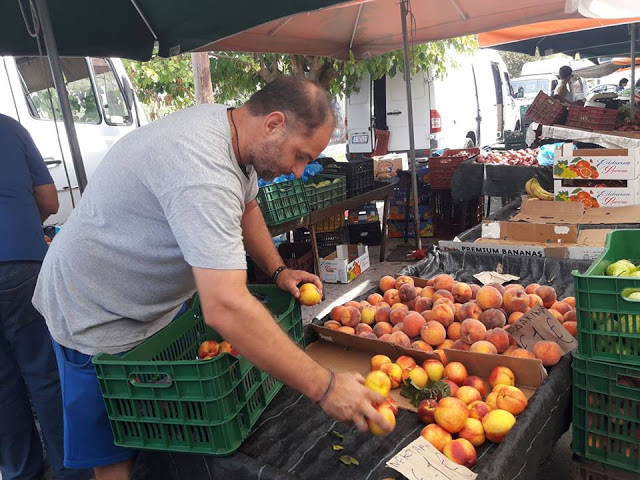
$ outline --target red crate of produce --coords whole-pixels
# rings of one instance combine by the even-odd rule
[[[535,122],[545,125],[564,124],[567,114],[567,105],[545,94],[544,92],[540,91],[527,111],[525,115]]]
[[[600,130],[605,131],[613,130],[615,128],[618,111],[614,109],[591,107],[586,107],[570,106],[569,109],[566,124],[568,126],[596,131]]]

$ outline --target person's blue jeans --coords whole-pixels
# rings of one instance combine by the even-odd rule
[[[55,479],[88,479],[91,471],[66,469],[63,465],[63,419],[59,378],[52,341],[43,317],[36,311],[31,302],[41,264],[40,262],[0,262],[0,472],[3,480],[42,479],[46,466],[45,457],[34,417],[36,415],[43,437],[47,460],[51,465]]]

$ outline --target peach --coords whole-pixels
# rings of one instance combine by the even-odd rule
[[[509,325],[516,323],[524,314],[521,312],[516,311],[517,312],[512,312],[507,321]]]
[[[485,340],[481,340],[472,344],[469,351],[478,353],[497,354],[497,349],[492,343]]]
[[[499,409],[494,409],[483,417],[482,422],[486,437],[490,442],[498,443],[502,442],[512,428],[516,421],[515,417],[509,412]]]
[[[471,288],[468,284],[461,282],[457,282],[451,287],[451,292],[456,302],[463,304],[471,300],[473,294]]]
[[[563,323],[563,327],[575,338],[577,338],[577,333],[578,335],[577,328],[577,322],[573,321],[566,321]]]
[[[391,396],[387,397],[383,403],[383,404],[388,406],[397,417],[399,410],[397,402],[391,397],[389,397]]]
[[[535,292],[540,286],[540,285],[536,283],[532,283],[525,288],[525,292],[528,294],[535,294]]]
[[[511,314],[512,313],[518,311],[523,313],[529,310],[529,298],[525,291],[517,288],[509,290],[505,292],[503,300],[504,308],[507,314]]]
[[[535,294],[539,296],[542,299],[544,308],[550,308],[557,300],[557,296],[554,288],[549,286],[542,286],[535,290]]]
[[[457,319],[461,322],[468,318],[472,318],[478,320],[481,318],[482,310],[478,304],[472,302],[468,302],[463,305],[457,313]]]
[[[442,324],[436,321],[428,321],[425,325],[421,327],[420,335],[421,339],[427,343],[432,346],[436,346],[442,344],[446,338],[446,331]]]
[[[456,391],[455,397],[461,400],[465,405],[469,405],[471,403],[475,401],[481,401],[482,397],[479,391],[472,387],[467,385],[463,385]]]
[[[525,287],[523,285],[519,284],[509,284],[509,285],[504,286],[505,292],[511,289],[516,288],[517,288],[524,291],[525,289]]]
[[[197,355],[199,359],[207,359],[215,357],[220,353],[222,353],[220,350],[220,344],[216,341],[212,340],[208,340],[201,343],[198,348]]]
[[[420,421],[426,424],[431,424],[435,422],[435,418],[434,416],[436,407],[438,402],[434,399],[425,399],[419,403],[417,411],[418,417]]]
[[[401,322],[393,326],[392,330],[392,334],[393,333],[400,331],[400,332],[403,331],[403,323]]]
[[[388,397],[391,387],[391,382],[388,375],[384,372],[380,370],[373,370],[366,375],[364,385],[373,391],[378,393],[384,397]]]
[[[342,310],[345,308],[342,306],[336,306],[334,307],[333,307],[329,315],[330,319],[336,321],[340,321]]]
[[[427,286],[433,287],[435,282],[435,277],[431,277],[433,278],[428,279],[427,284]]]
[[[499,291],[502,296],[504,296],[505,291],[506,291],[504,286],[496,282],[493,282],[486,285],[494,288]]]
[[[502,384],[498,384],[494,386],[491,393],[498,393],[504,388],[508,386],[512,386],[513,385]]]
[[[391,334],[393,326],[389,323],[383,322],[378,322],[373,328],[373,333],[377,335],[380,339],[384,334]]]
[[[380,341],[389,342],[390,340],[391,335],[390,333],[386,333],[378,337],[379,342]]]
[[[443,397],[438,403],[435,410],[435,415],[434,415],[436,423],[450,433],[456,433],[463,429],[469,413],[466,404],[456,397]]]
[[[368,325],[373,325],[375,322],[375,318],[376,310],[374,307],[370,306],[364,306],[360,312],[361,316],[361,322]]]
[[[371,307],[371,305],[368,301],[364,300],[361,300],[359,303],[359,309],[361,312],[363,308],[367,307]]]
[[[355,334],[359,337],[368,339],[373,340],[378,340],[378,337],[372,332],[366,331],[362,331],[364,332],[357,333]]]
[[[454,310],[452,306],[444,304],[434,306],[432,310],[431,309],[430,319],[438,322],[442,324],[442,326],[446,328],[452,324],[454,320]]]
[[[352,306],[348,306],[350,307],[345,307],[342,311],[340,320],[343,325],[349,327],[354,327],[360,323],[361,317],[359,310]]]
[[[470,284],[470,285],[472,292],[472,300],[476,299],[478,291],[479,291],[481,287],[479,285],[475,284]]]
[[[391,311],[393,311],[397,309],[402,309],[409,310],[408,306],[403,303],[399,302],[401,303],[397,303],[390,307],[391,309]]]
[[[404,303],[408,302],[416,298],[417,294],[414,286],[408,283],[404,283],[398,289],[398,293],[401,301]]]
[[[368,332],[373,333],[373,329],[370,325],[363,323],[359,323],[355,328],[355,332],[357,336],[361,333]]]
[[[504,355],[510,356],[513,352],[514,351],[520,348],[518,345],[509,345],[509,347],[503,352],[503,356]]]
[[[470,349],[470,345],[462,340],[461,338],[460,340],[456,340],[450,348],[450,349],[454,350],[469,351]]]
[[[401,385],[402,381],[402,376],[403,372],[400,366],[394,363],[386,363],[381,366],[379,370],[385,373],[389,377],[390,381],[391,388],[397,388]]]
[[[422,389],[424,388],[429,380],[427,372],[420,366],[417,366],[412,369],[408,371],[408,378],[417,388]]]
[[[434,288],[437,290],[442,290],[440,289],[451,291],[452,287],[456,282],[450,275],[444,274],[440,274],[435,277],[434,282]]]
[[[396,287],[396,280],[391,276],[384,276],[380,279],[379,284],[379,286],[380,290],[384,293],[389,290],[391,289],[395,289]]]
[[[453,301],[447,298],[440,298],[434,302],[433,305],[434,307],[438,305],[445,304],[451,306],[454,312],[454,316],[457,309]]]
[[[497,385],[502,385],[515,386],[515,376],[512,371],[508,367],[502,366],[496,366],[492,371],[488,379],[489,385],[493,389]]]
[[[445,339],[443,343],[435,347],[438,349],[443,350],[452,348],[455,342],[453,340],[449,339]]]
[[[381,354],[380,354],[373,356],[370,360],[370,369],[371,371],[378,370],[380,369],[382,365],[392,363],[392,361],[388,356]]]
[[[503,298],[500,292],[495,288],[491,286],[484,286],[477,292],[476,299],[478,304],[482,310],[496,309],[501,307],[503,302]]]
[[[427,352],[433,352],[433,348],[427,343],[422,340],[416,340],[418,341],[414,341],[411,345],[410,348]]]
[[[452,441],[452,437],[450,433],[438,425],[434,423],[432,423],[423,428],[420,433],[421,436],[430,443],[438,450],[441,452],[443,451],[445,446]]]
[[[488,329],[499,328],[503,327],[506,323],[506,317],[504,313],[501,309],[488,309],[483,312],[480,318],[480,322]]]
[[[445,366],[448,364],[445,352],[441,349],[434,349],[434,353],[435,353],[439,356],[441,363]]]
[[[467,418],[465,425],[462,430],[458,433],[458,437],[469,441],[474,447],[478,447],[484,443],[486,438],[485,436],[484,429],[480,420],[473,418]]]
[[[420,295],[422,291],[422,287],[415,287],[417,296],[420,297]]]
[[[476,376],[468,376],[466,380],[464,381],[463,386],[468,386],[472,387],[478,391],[483,398],[487,389],[485,383],[480,377]]]
[[[390,323],[390,319],[391,309],[390,307],[381,307],[379,306],[376,310],[375,312],[374,319],[376,323],[385,322]]]
[[[420,297],[432,299],[434,292],[435,294],[435,289],[431,286],[426,286],[428,287],[423,287],[423,288],[420,293]]]
[[[409,311],[405,308],[398,308],[396,309],[391,311],[391,312],[389,317],[392,324],[392,325],[396,325],[399,323],[403,322],[404,318],[409,314]]]
[[[322,293],[316,285],[312,283],[304,283],[299,289],[299,301],[301,305],[307,306],[311,306],[316,305],[322,302]]]
[[[469,418],[473,418],[481,421],[482,419],[491,409],[485,402],[481,401],[476,401],[468,404],[469,414]]]
[[[577,322],[577,314],[576,310],[571,310],[567,312],[566,312],[563,317],[563,322],[560,323],[573,322]]]
[[[563,314],[558,311],[554,309],[551,308],[547,310],[558,322],[562,323],[564,322],[564,318]]]
[[[353,327],[347,326],[342,326],[337,329],[336,330],[336,331],[344,333],[351,335],[355,335],[355,330]]]
[[[461,339],[461,323],[459,322],[453,322],[447,329],[447,337],[453,341]]]
[[[396,278],[396,289],[400,289],[402,285],[407,284],[414,286],[414,282],[415,283],[413,278],[409,276],[401,275]]]
[[[535,294],[528,294],[530,302],[529,304],[532,309],[536,304],[540,304],[538,305],[543,306],[543,301],[541,297]]]
[[[464,382],[468,376],[466,368],[462,363],[458,362],[451,362],[446,365],[444,371],[445,377],[454,382],[459,386],[463,385]]]
[[[490,392],[486,397],[484,401],[488,405],[491,410],[493,410],[497,409],[496,401],[497,397],[497,393],[495,392]]]
[[[353,307],[359,310],[361,306],[362,305],[358,302],[354,301],[350,301],[346,303],[345,302],[344,307]]]
[[[414,312],[410,312],[403,320],[403,331],[407,336],[411,338],[419,336],[421,334],[421,330],[426,323],[424,318],[418,313]]]
[[[391,408],[387,404],[382,404],[376,408],[381,415],[385,418],[390,425],[392,431],[395,427],[396,423],[396,419],[394,414]],[[367,419],[369,429],[374,435],[379,436],[384,436],[391,432],[383,430],[382,427],[376,424],[372,420]]]
[[[422,312],[421,313],[421,314],[425,320],[427,322],[431,321],[431,310],[427,310]]]
[[[401,356],[397,358],[395,363],[401,367],[403,371],[412,369],[413,368],[417,365],[415,360],[411,357],[404,355]]]
[[[555,310],[559,312],[559,313],[563,315],[569,311],[573,309],[572,306],[567,303],[563,301],[556,301],[550,308]]]
[[[470,345],[485,338],[487,330],[485,326],[481,321],[473,319],[467,319],[462,322],[461,327],[461,340]]]
[[[333,320],[329,320],[325,322],[324,322],[323,326],[330,329],[335,330],[336,330],[343,325],[339,322]]]
[[[430,298],[422,297],[418,297],[415,303],[415,311],[421,313],[427,310],[430,310],[433,306],[433,302]]]
[[[471,469],[476,464],[477,458],[477,454],[475,448],[471,442],[465,438],[458,438],[446,444],[442,453],[450,460],[455,463]]]
[[[415,306],[416,300],[414,297],[414,299],[407,302],[406,301],[406,306],[408,310],[413,311],[415,311]]]
[[[427,374],[429,381],[436,381],[441,380],[444,376],[444,368],[443,364],[439,361],[435,359],[428,359],[423,362],[422,367]]]
[[[385,302],[392,306],[396,304],[401,302],[399,295],[399,293],[397,289],[390,289],[385,292],[383,297]]]
[[[562,301],[570,305],[572,309],[575,309],[575,297],[571,296],[567,297],[565,297],[565,298],[560,301]]]
[[[373,293],[367,297],[367,300],[371,305],[376,306],[383,302],[383,296],[378,293]]]
[[[434,301],[434,305],[438,300],[442,299],[446,299],[448,300],[453,304],[454,302],[454,298],[450,291],[441,289],[442,290],[435,290],[437,291],[433,294],[432,299]]]
[[[558,363],[562,357],[563,353],[560,347],[557,343],[549,341],[540,341],[535,343],[533,347],[533,353],[536,358],[540,359],[545,367],[549,367],[554,365]]]
[[[449,386],[450,396],[455,396],[455,393],[458,391],[459,387],[456,383],[451,380],[447,379],[445,379],[441,380]]]
[[[496,404],[499,409],[505,410],[516,416],[523,412],[526,408],[528,404],[526,397],[521,390],[514,386],[506,386],[497,392]]]
[[[510,356],[517,358],[528,358],[535,359],[536,357],[533,353],[525,349],[519,348],[518,348],[511,352]]]
[[[504,353],[509,346],[510,342],[509,335],[506,331],[501,328],[493,328],[495,329],[488,330],[486,335],[485,340],[493,344],[498,354]]]
[[[390,306],[386,301],[383,301],[376,306],[379,308],[383,308],[383,307],[387,308],[391,308],[391,304]]]

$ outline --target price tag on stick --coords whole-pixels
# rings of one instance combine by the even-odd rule
[[[578,344],[576,340],[548,310],[540,305],[537,305],[532,308],[528,312],[521,316],[519,320],[507,328],[507,332],[511,334],[519,345],[526,350],[533,351],[533,345],[539,341],[552,341],[557,343],[565,354],[577,348]]]

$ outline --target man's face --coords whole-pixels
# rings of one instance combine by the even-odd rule
[[[276,177],[285,174],[293,173],[297,178],[301,178],[307,164],[315,160],[325,148],[329,141],[333,130],[333,122],[331,118],[326,124],[311,132],[307,132],[302,128],[295,129],[286,126],[286,120],[274,127],[266,126],[264,135],[259,140],[252,142],[248,149],[248,163],[253,165],[259,177],[267,180],[271,180]]]

